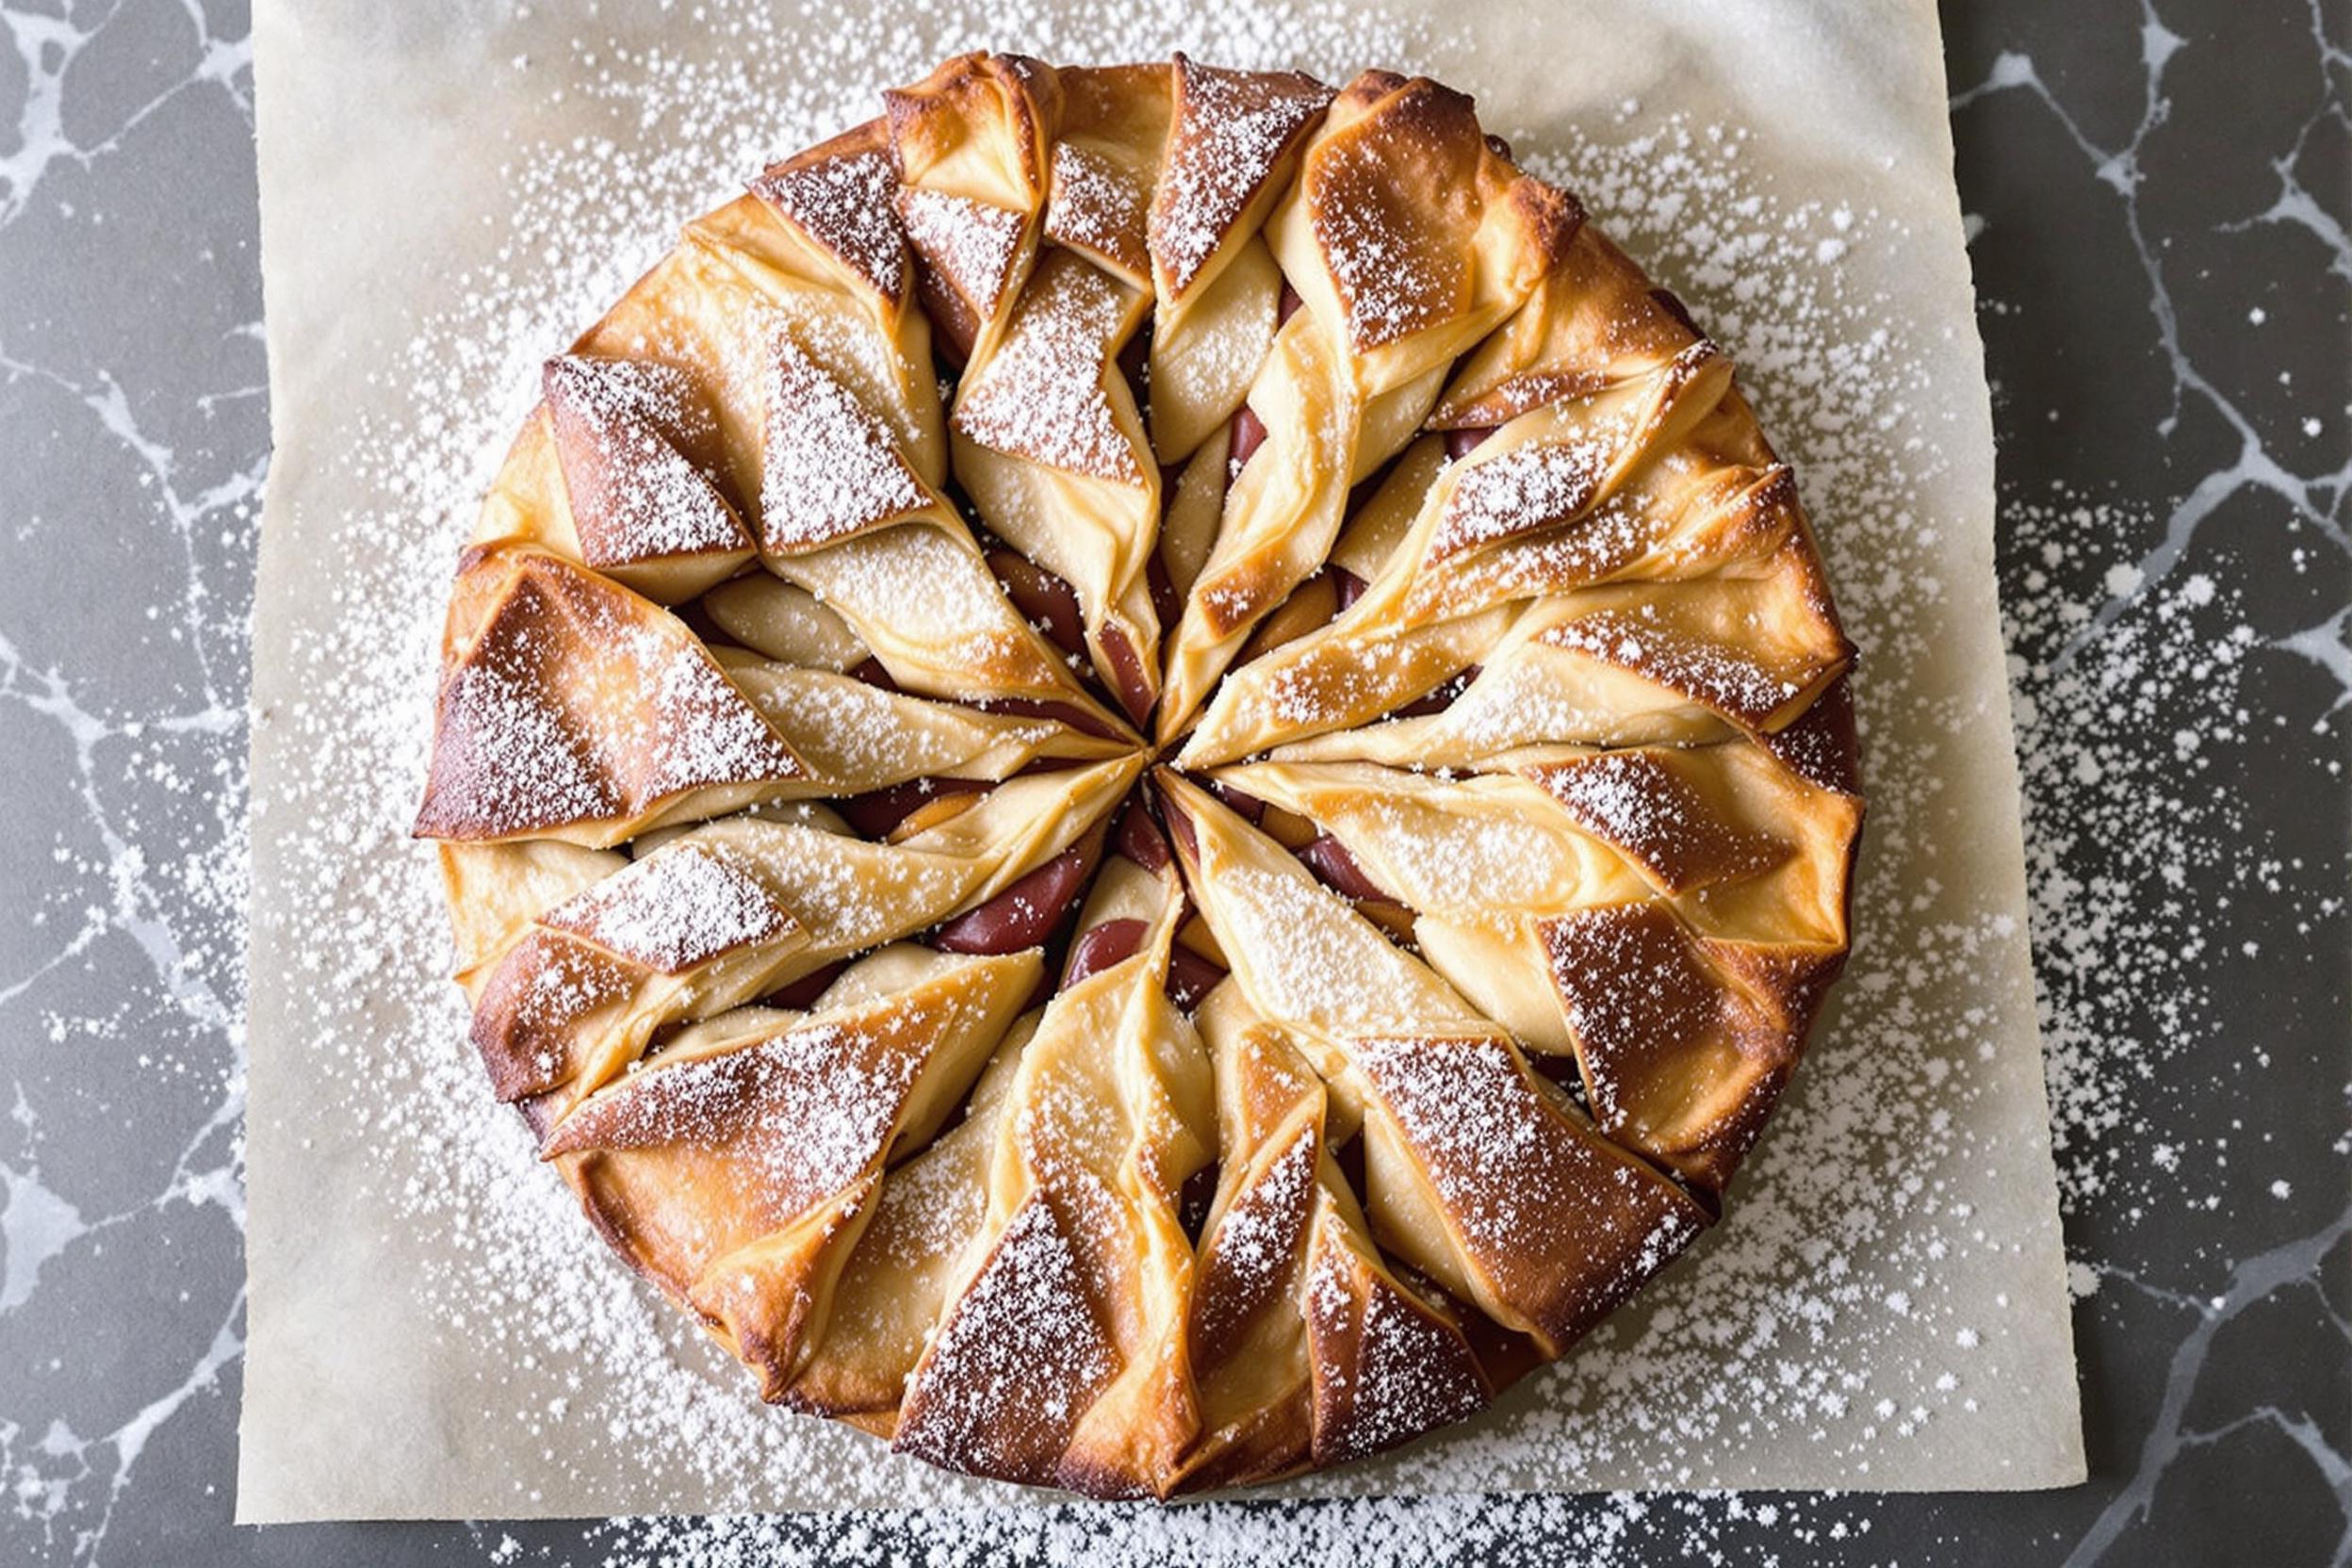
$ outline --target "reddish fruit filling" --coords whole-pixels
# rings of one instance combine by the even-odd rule
[[[1494,433],[1497,426],[1475,426],[1448,431],[1445,435],[1446,451],[1449,459],[1459,461],[1467,456]]]
[[[934,944],[946,952],[997,956],[1045,944],[1073,909],[1083,892],[1100,848],[1099,837],[1071,847],[1028,873],[992,898],[939,926]]]

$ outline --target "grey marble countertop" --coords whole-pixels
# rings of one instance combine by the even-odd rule
[[[2002,448],[2002,575],[2024,767],[2035,930],[2093,1479],[2058,1494],[1576,1499],[1521,1522],[1505,1501],[1460,1553],[1478,1560],[2159,1564],[2352,1562],[2352,1255],[2346,748],[2352,723],[2352,8],[2339,0],[1998,0],[1946,8],[1953,120]],[[245,629],[269,431],[255,233],[250,47],[242,0],[0,0],[0,1562],[148,1563],[657,1560],[700,1543],[719,1560],[887,1560],[895,1543],[819,1519],[694,1539],[601,1523],[236,1527],[230,1523],[243,1308],[238,1174]]]

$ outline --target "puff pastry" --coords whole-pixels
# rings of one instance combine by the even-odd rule
[[[1451,88],[1374,70],[1343,86],[1197,63],[1070,69],[975,53],[885,96],[877,118],[762,171],[554,359],[457,566],[416,834],[437,843],[475,1050],[610,1247],[743,1362],[766,1400],[849,1422],[938,1466],[1102,1496],[1162,1498],[1348,1462],[1467,1417],[1582,1335],[1710,1224],[1793,1070],[1849,946],[1849,884],[1863,815],[1846,641],[1793,477],[1760,433],[1725,355],[1557,189],[1521,170]]]

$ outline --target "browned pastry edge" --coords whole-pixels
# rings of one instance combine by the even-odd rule
[[[1619,846],[1663,888],[1645,901],[1582,907],[1536,923],[1582,1072],[1571,1094],[1509,1034],[1369,1033],[1335,1043],[1354,1077],[1345,1137],[1313,1123],[1316,1156],[1341,1192],[1299,1231],[1293,1270],[1307,1381],[1213,1435],[1182,1360],[1158,1396],[1133,1386],[1131,1302],[1034,1345],[1005,1326],[1021,1300],[1099,1289],[1032,1274],[1086,1268],[1081,1209],[1041,1188],[990,1222],[991,1247],[964,1261],[895,1406],[815,1396],[794,1387],[830,1304],[830,1284],[794,1285],[851,1257],[881,1189],[942,1136],[938,1123],[887,1158],[770,1282],[684,1279],[606,1174],[614,1156],[575,1114],[586,1093],[712,1009],[819,993],[842,966],[792,956],[812,935],[757,873],[726,921],[681,935],[549,910],[525,910],[502,946],[468,965],[476,1040],[498,1098],[514,1102],[608,1246],[753,1367],[768,1400],[834,1415],[944,1467],[1105,1497],[1153,1496],[1268,1479],[1375,1453],[1466,1414],[1576,1340],[1707,1224],[1788,1078],[1845,956],[1862,783],[1847,643],[1792,484],[1717,365],[1731,433],[1715,463],[1761,462],[1788,524],[1765,557],[1740,554],[1769,537],[1728,534],[1721,562],[1762,583],[1773,570],[1815,624],[1812,664],[1722,671],[1716,644],[1675,642],[1674,593],[1719,577],[1596,576],[1591,612],[1535,638],[1665,692],[1658,711],[1703,743],[1749,745],[1854,808],[1835,872],[1836,944],[1772,948],[1700,930],[1673,903],[1707,884]],[[886,343],[923,345],[974,372],[1002,344],[1048,245],[1160,304],[1206,311],[1219,277],[1291,202],[1329,269],[1304,303],[1336,363],[1412,381],[1415,341],[1445,342],[1410,431],[1443,433],[1456,464],[1500,426],[1621,386],[1627,367],[1666,366],[1653,416],[1683,441],[1691,353],[1714,354],[1686,310],[1592,228],[1576,198],[1518,171],[1462,94],[1427,79],[1368,71],[1336,92],[1297,74],[1225,72],[1191,61],[1065,73],[1021,55],[968,54],[885,98],[880,117],[769,167],[728,222],[770,225],[743,266],[821,274]],[[768,514],[692,344],[642,343],[633,361],[594,328],[549,371],[507,469],[538,468],[459,566],[420,836],[483,844],[568,841],[587,851],[791,798],[807,767],[710,652],[699,589],[766,552],[769,569],[887,527],[955,530],[970,504],[903,417],[867,433],[904,478],[895,511],[821,536],[767,538]],[[1105,848],[1132,870],[1168,852],[1138,810],[1113,835],[1113,805],[1070,797],[1084,823],[1054,840],[1005,830],[929,923],[946,953],[1064,939]],[[1341,625],[1367,583],[1325,548],[1308,576],[1274,557],[1233,566],[1203,602],[1235,668]],[[1120,915],[1048,998],[1150,960],[1151,991],[1199,998],[1228,955],[1194,911],[1204,896],[1196,823],[1163,793],[1159,810],[1185,882],[1173,925]],[[1480,1186],[1488,1154],[1445,1123],[1472,1079],[1531,1128],[1589,1234],[1574,1258],[1539,1243],[1522,1206]],[[1146,725],[1158,685],[1125,622],[1092,642],[1095,684],[937,694],[1124,740],[1117,717]],[[1670,1080],[1696,1034],[1715,1038],[1751,1075],[1698,1142],[1658,1145],[1611,1098],[1655,1066]],[[1383,890],[1320,822],[1258,806],[1274,842],[1411,955],[1417,909]],[[1518,536],[1436,534],[1418,568],[1514,581],[1497,551],[1550,549],[1659,449],[1643,445]],[[920,880],[993,791],[958,784],[889,832]],[[619,626],[678,699],[613,716],[596,706],[630,670],[594,667]],[[1361,1214],[1364,1152],[1430,1184],[1412,1210],[1392,1191]],[[1630,955],[1661,986],[1643,1015],[1588,983]],[[940,1394],[945,1360],[960,1355],[1021,1413]],[[681,771],[659,736],[716,722],[734,738]],[[1233,411],[1228,494],[1269,432],[1246,400]],[[609,1007],[644,1012],[632,1045],[581,1043]],[[1385,715],[1438,714],[1478,668],[1456,674]],[[1152,478],[1120,450],[1060,469],[1094,479]],[[1153,539],[1149,566],[1164,627],[1184,596]],[[1134,186],[1138,138],[1167,124],[1149,184]],[[537,700],[575,726],[553,742],[525,730]],[[1106,1434],[1089,1422],[1116,1388],[1130,1426]],[[690,239],[724,268],[731,242],[724,223]],[[1058,593],[1070,584],[992,540],[983,541]],[[631,291],[661,310],[666,262]],[[1214,235],[1185,232],[1188,211],[1217,215]],[[1351,523],[1388,459],[1347,500]],[[1467,316],[1482,326],[1458,344],[1443,331]],[[1187,1233],[1207,1268],[1217,1233]],[[664,512],[629,489],[661,482]]]

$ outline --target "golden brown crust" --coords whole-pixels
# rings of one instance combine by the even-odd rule
[[[1557,188],[1520,171],[1460,91],[1380,70],[1346,85],[1193,62],[1071,69],[974,52],[885,97],[879,117],[770,167],[685,235],[544,377],[453,583],[421,835],[437,839],[477,1049],[611,1248],[747,1365],[766,1400],[842,1420],[944,1468],[1105,1497],[1168,1497],[1348,1462],[1464,1418],[1575,1341],[1717,1218],[1846,956],[1861,811],[1853,663],[1794,475],[1764,437],[1722,351]]]
[[[1300,143],[1318,122],[1333,96],[1330,89],[1299,73],[1235,71],[1206,65],[1179,53],[1173,59],[1172,114],[1161,175],[1149,223],[1149,250],[1162,300],[1179,302],[1207,286],[1263,219]]]
[[[808,1018],[722,1032],[714,1045],[677,1048],[582,1102],[557,1125],[542,1151],[551,1160],[579,1155],[568,1175],[606,1238],[670,1293],[690,1304],[761,1377],[766,1396],[780,1397],[803,1364],[830,1311],[835,1282],[872,1217],[886,1157],[906,1125],[961,1094],[998,1042],[1039,973],[1035,954],[920,961],[913,984],[901,995],[818,1010]]]
[[[887,121],[878,118],[770,167],[748,184],[748,188],[814,246],[832,258],[851,281],[873,290],[892,310],[906,297],[907,268],[904,232],[897,219],[898,168]]]
[[[1078,253],[1137,290],[1148,293],[1153,287],[1147,230],[1171,117],[1171,75],[1164,65],[1063,69],[1056,73],[1064,92],[1061,136],[1054,141],[1045,230],[1048,239]]]
[[[698,795],[719,811],[758,799],[763,786],[799,776],[802,765],[682,623],[620,585],[544,551],[499,546],[468,550],[452,595],[430,775],[415,832],[448,840],[494,840],[549,834],[597,846],[626,840],[665,808]]]
[[[896,207],[914,255],[923,308],[950,343],[966,355],[998,330],[1034,254],[1049,184],[1061,106],[1059,82],[1051,68],[1021,56],[972,54],[946,61],[920,85],[885,93],[886,116],[897,164]]]

